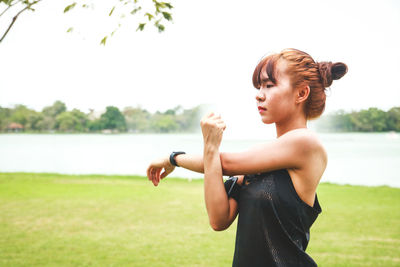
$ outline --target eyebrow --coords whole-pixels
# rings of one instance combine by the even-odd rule
[[[263,77],[265,78],[260,78],[260,82],[262,83],[265,83],[269,81],[272,82],[268,77]]]

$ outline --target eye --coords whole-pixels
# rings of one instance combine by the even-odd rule
[[[270,81],[265,81],[261,83],[261,88],[267,88],[267,89],[271,88],[275,86],[275,84]]]

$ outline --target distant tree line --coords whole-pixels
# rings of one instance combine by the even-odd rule
[[[0,132],[67,132],[71,133],[76,132],[125,132],[148,133],[189,132],[193,132],[199,129],[200,113],[200,105],[190,109],[183,109],[181,105],[163,112],[158,111],[153,114],[146,110],[140,107],[127,107],[120,111],[117,107],[111,106],[106,107],[106,111],[99,116],[95,116],[94,109],[88,113],[84,113],[78,109],[68,111],[64,102],[56,101],[53,105],[45,107],[39,112],[29,108],[24,105],[16,105],[12,108],[0,107]]]
[[[358,111],[346,112],[340,110],[330,114],[322,116],[316,123],[317,130],[333,132],[376,132],[393,131],[400,132],[400,107],[394,107],[386,112],[377,108],[371,107],[371,108]]]

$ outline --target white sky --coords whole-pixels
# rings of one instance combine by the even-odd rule
[[[253,70],[260,58],[270,52],[278,52],[284,48],[293,47],[310,53],[316,61],[342,61],[348,65],[350,71],[340,80],[333,83],[331,93],[327,100],[326,112],[344,108],[348,111],[371,107],[377,107],[385,110],[400,105],[400,87],[398,78],[400,74],[400,1],[241,1],[233,0],[209,1],[172,1],[174,23],[166,23],[166,31],[160,34],[152,27],[143,32],[136,32],[137,17],[124,25],[107,43],[105,47],[99,45],[100,38],[113,29],[112,18],[103,15],[99,6],[93,11],[77,9],[68,14],[61,12],[70,1],[57,1],[43,0],[35,12],[22,14],[0,47],[0,106],[10,107],[15,104],[24,104],[37,110],[52,104],[56,100],[64,101],[69,109],[78,108],[86,112],[91,108],[102,110],[109,105],[121,107],[140,105],[152,112],[158,110],[162,111],[180,104],[187,109],[203,103],[213,104],[215,108],[227,121],[228,128],[230,123],[245,126],[260,121],[254,98],[256,91],[252,86],[251,79]],[[2,17],[0,21],[0,32],[3,32],[9,21]],[[72,25],[75,29],[71,35],[65,32]],[[96,0],[97,5],[106,3],[110,0]]]

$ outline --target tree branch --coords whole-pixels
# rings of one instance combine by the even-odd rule
[[[1,12],[0,17],[8,10],[13,6],[21,2],[23,0],[19,0],[10,5],[3,11]]]
[[[31,9],[31,7],[41,1],[42,0],[38,0],[31,3],[30,3],[24,8],[17,13],[13,18],[9,26],[3,35],[0,40],[0,44],[1,43],[8,33],[11,28],[14,24],[18,17],[21,13],[28,9]],[[7,9],[2,13],[3,14]]]

